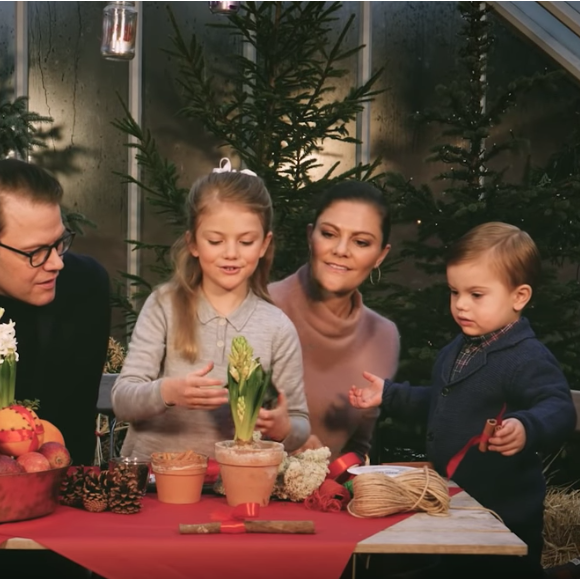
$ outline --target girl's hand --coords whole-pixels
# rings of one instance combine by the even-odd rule
[[[505,419],[501,426],[497,428],[494,434],[488,441],[488,450],[500,452],[503,456],[511,456],[519,452],[524,448],[526,441],[526,432],[524,426],[518,419],[512,418]]]
[[[287,398],[281,391],[277,400],[277,406],[273,410],[260,409],[256,425],[256,429],[269,438],[276,441],[283,441],[289,435],[291,428],[291,424],[290,417],[288,413]]]
[[[166,404],[170,406],[179,406],[194,409],[213,410],[228,402],[228,391],[224,388],[214,388],[223,385],[223,381],[205,376],[213,369],[214,365],[211,361],[203,368],[190,373],[184,378],[168,378],[164,379],[161,385],[161,395]]]
[[[349,401],[352,406],[359,408],[366,408],[375,407],[381,405],[383,392],[384,380],[381,378],[365,371],[362,376],[371,384],[365,388],[359,388],[355,386],[352,386],[349,392]]]

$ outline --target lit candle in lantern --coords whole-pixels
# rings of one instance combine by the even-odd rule
[[[229,1],[209,1],[209,7],[211,12],[215,14],[234,14],[238,12],[240,7],[241,1],[236,1],[231,0]]]
[[[110,60],[130,60],[134,58],[135,54],[135,43],[137,27],[137,10],[135,7],[135,2],[128,2],[121,1],[117,2],[109,2],[103,12],[103,36],[101,46],[101,55]]]

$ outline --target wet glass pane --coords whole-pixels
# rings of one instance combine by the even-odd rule
[[[490,15],[492,30],[496,40],[490,61],[490,71],[489,82],[493,92],[506,87],[516,79],[560,70],[562,76],[547,87],[539,87],[522,96],[515,107],[508,111],[503,121],[491,135],[491,139],[500,142],[516,137],[522,137],[526,140],[518,151],[509,153],[503,156],[501,162],[501,168],[509,166],[505,179],[520,182],[530,160],[534,166],[544,164],[551,155],[560,149],[575,128],[580,91],[576,80],[541,49],[521,34],[498,14],[493,11]]]
[[[384,72],[379,85],[385,92],[378,96],[372,106],[371,149],[372,157],[382,156],[385,170],[399,171],[419,182],[428,181],[437,169],[423,162],[439,131],[436,127],[418,126],[411,118],[412,113],[433,106],[436,85],[448,82],[452,77],[457,33],[460,26],[460,19],[455,2],[372,2],[372,58],[373,72],[384,66]]]
[[[440,185],[431,181],[442,167],[425,161],[431,148],[441,134],[441,128],[417,123],[411,118],[414,113],[434,106],[437,85],[448,82],[452,79],[457,37],[461,21],[455,2],[371,2],[372,40],[372,71],[385,67],[378,86],[385,91],[371,104],[371,158],[382,157],[382,170],[400,172],[418,184],[426,183],[437,189]],[[393,281],[421,285],[426,281],[424,275],[416,270],[411,260],[404,260],[397,268],[398,272],[392,275]],[[415,225],[395,225],[391,237],[395,257],[401,248],[403,240],[413,239],[416,232]]]
[[[167,13],[166,2],[145,2],[144,7],[144,37],[148,39],[144,46],[143,125],[152,131],[162,154],[176,164],[184,186],[189,187],[195,178],[208,172],[228,150],[218,148],[219,142],[205,132],[200,125],[182,119],[177,114],[183,103],[176,81],[177,68],[173,59],[161,50],[170,46],[170,38],[173,34]],[[169,2],[170,6],[186,40],[195,32],[208,58],[209,74],[215,74],[223,83],[227,83],[228,71],[233,64],[232,56],[241,53],[241,42],[226,31],[206,25],[226,21],[224,16],[211,14],[206,2]],[[355,47],[359,42],[359,2],[347,2],[335,15],[338,19],[333,23],[332,40],[336,39],[352,13],[356,17],[346,37],[343,50]],[[321,176],[335,161],[341,160],[339,171],[353,167],[355,160],[355,146],[328,141],[321,156],[323,167],[317,171]],[[167,228],[163,219],[154,214],[148,204],[143,205],[143,240],[170,243],[175,239],[175,234]],[[353,56],[341,62],[340,66],[348,70],[344,77],[333,80],[336,90],[334,98],[344,97],[356,82],[357,57]],[[353,122],[348,126],[351,136],[356,136],[355,126]],[[143,256],[144,263],[150,264],[154,256]]]
[[[221,156],[227,155],[228,149],[218,148],[219,142],[204,131],[202,125],[182,118],[177,114],[184,104],[177,81],[177,69],[176,60],[165,53],[164,49],[171,48],[171,39],[174,34],[169,17],[167,6],[172,10],[187,43],[194,32],[203,47],[207,58],[208,74],[214,74],[222,83],[226,83],[232,56],[241,52],[241,44],[226,31],[210,27],[206,24],[223,21],[225,17],[211,14],[207,2],[144,2],[143,34],[147,41],[143,45],[143,126],[152,132],[161,155],[167,158],[176,165],[184,187],[189,188],[196,178],[211,171]],[[143,240],[152,243],[172,244],[178,233],[167,226],[164,217],[156,215],[148,203],[144,203],[142,218]],[[147,266],[154,262],[154,254],[142,251],[140,255],[147,280],[154,280],[155,276],[147,272]]]
[[[312,172],[313,178],[322,177],[333,164],[340,160],[340,166],[335,170],[335,174],[351,169],[356,163],[356,145],[341,143],[329,140],[325,143],[323,151],[320,157],[323,166],[316,172]],[[360,45],[359,35],[361,10],[359,2],[344,2],[341,8],[335,15],[338,19],[333,25],[333,33],[329,35],[330,42],[336,42],[340,33],[346,25],[351,15],[354,17],[343,43],[343,51],[350,50]],[[338,66],[349,71],[342,78],[333,79],[332,84],[336,89],[334,93],[329,93],[329,99],[335,100],[345,98],[352,87],[356,86],[357,80],[358,56],[354,55],[338,64]],[[350,137],[356,137],[356,121],[346,124]]]
[[[126,254],[125,237],[127,216],[126,211],[126,187],[114,173],[126,170],[127,156],[123,138],[110,122],[122,113],[117,94],[126,100],[128,88],[128,63],[108,61],[99,56],[103,2],[28,2],[29,14],[29,67],[30,109],[39,113],[51,116],[54,120],[47,143],[48,147],[36,155],[38,162],[55,172],[61,181],[65,191],[64,202],[68,208],[82,213],[96,224],[96,229],[87,228],[85,236],[77,236],[74,247],[76,251],[93,255],[114,275],[120,270],[125,270]]]
[[[15,24],[15,2],[5,1],[0,2],[0,101],[9,98],[13,98],[14,82],[14,78],[15,38],[14,34]]]

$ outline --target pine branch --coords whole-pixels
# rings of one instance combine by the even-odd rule
[[[183,211],[183,206],[188,190],[178,186],[178,177],[177,170],[174,164],[161,157],[157,149],[156,143],[149,131],[143,131],[131,115],[126,105],[119,99],[126,117],[112,121],[112,125],[129,136],[135,138],[136,142],[128,143],[126,146],[137,151],[136,157],[138,164],[142,171],[143,179],[138,179],[125,173],[116,173],[127,183],[134,183],[145,192],[146,199],[155,210],[157,214],[167,216],[167,221],[178,231],[185,226],[185,217]]]
[[[86,227],[97,228],[97,224],[88,218],[84,214],[77,212],[68,210],[66,207],[62,207],[63,224],[69,229],[81,235],[84,235]]]
[[[40,131],[36,125],[54,122],[52,118],[40,115],[27,109],[28,98],[20,96],[13,101],[7,101],[0,103],[0,158],[6,157],[12,153],[17,153],[21,158],[25,158],[34,147],[46,147],[44,140],[38,136]]]

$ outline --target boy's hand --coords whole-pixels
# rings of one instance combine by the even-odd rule
[[[488,441],[488,450],[500,452],[503,456],[511,456],[519,452],[524,448],[526,441],[526,432],[524,426],[518,419],[512,418],[507,418]]]
[[[365,371],[362,376],[371,384],[365,388],[359,388],[355,386],[352,386],[349,392],[349,401],[351,405],[357,408],[366,408],[375,407],[381,405],[383,392],[384,380],[381,378]]]
[[[284,393],[280,392],[278,396],[276,407],[272,410],[260,409],[256,425],[256,429],[260,431],[264,435],[275,441],[282,441],[290,434],[291,428],[291,422],[288,410],[287,400]]]

